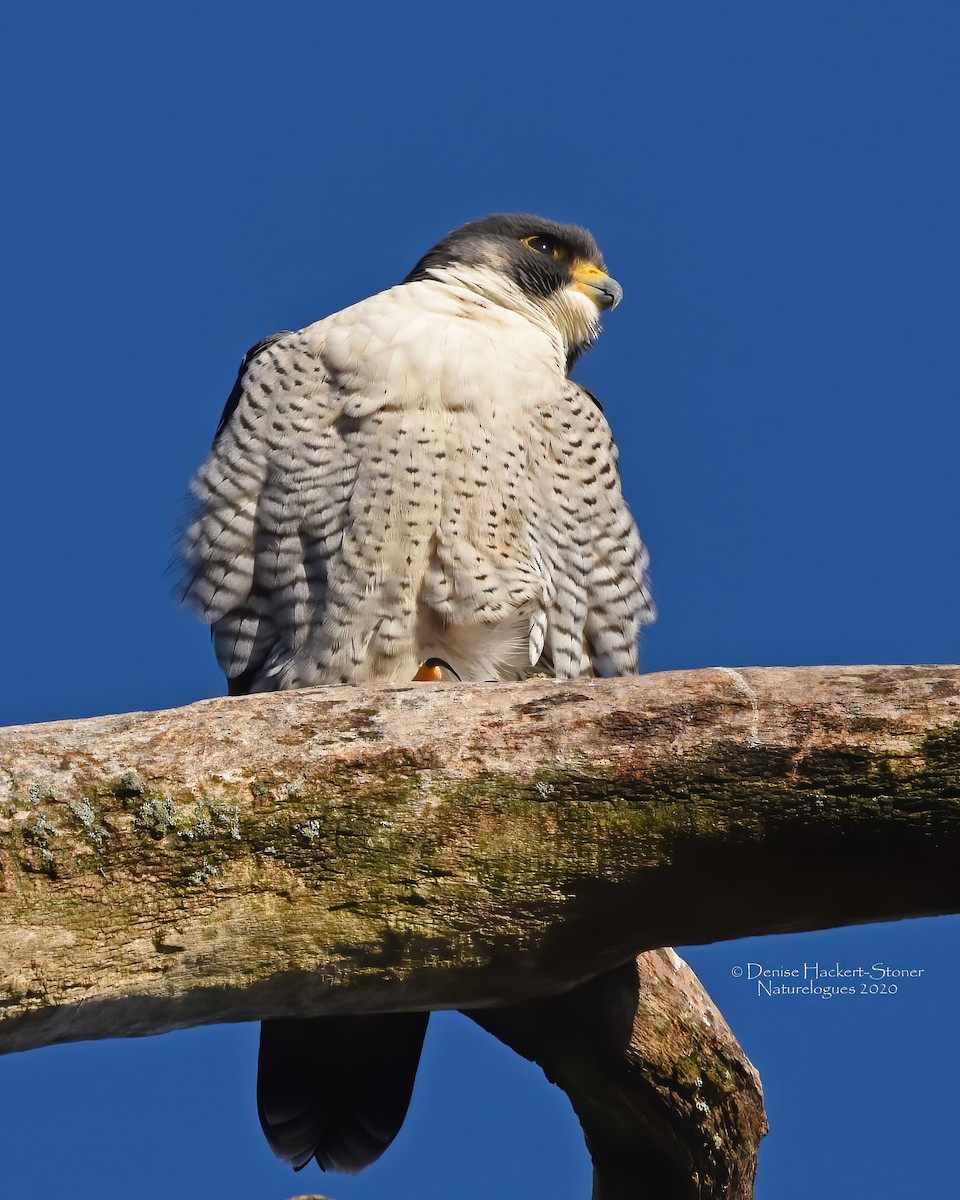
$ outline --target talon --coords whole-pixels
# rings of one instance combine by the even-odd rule
[[[451,680],[461,682],[460,677],[446,661],[435,657],[421,663],[414,677],[414,681],[423,682],[442,682]]]

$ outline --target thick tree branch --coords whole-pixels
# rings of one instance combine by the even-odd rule
[[[668,949],[648,952],[606,974],[559,995],[525,1002],[509,1008],[472,1010],[468,1015],[520,1054],[540,1064],[546,1075],[566,1092],[579,1118],[594,1162],[593,1200],[634,1200],[642,1196],[662,1200],[748,1200],[752,1196],[759,1142],[767,1130],[759,1078],[724,1020],[688,966]]]
[[[0,1051],[80,1038],[143,1034],[212,1020],[457,1006],[542,1068],[571,1096],[595,1161],[594,1200],[657,1194],[665,1200],[748,1200],[765,1121],[757,1076],[692,974],[669,953],[647,946],[960,910],[960,668],[845,668],[829,670],[714,670],[627,680],[486,687],[327,689],[204,703],[179,711],[62,723],[0,732]]]
[[[419,685],[315,690],[199,703],[185,709],[12,729],[0,734],[0,1045],[6,1051],[79,1038],[142,1034],[206,1022],[322,1012],[507,1005],[570,988],[654,946],[960,910],[960,667],[712,670],[615,680],[484,686]]]

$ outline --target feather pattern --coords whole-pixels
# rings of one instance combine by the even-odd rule
[[[197,511],[184,540],[184,597],[212,627],[217,656],[228,677],[257,692],[319,683],[412,678],[420,662],[441,657],[466,681],[516,679],[536,672],[571,677],[586,669],[605,676],[636,671],[638,628],[655,615],[646,579],[647,557],[623,498],[610,428],[592,396],[566,377],[564,345],[554,330],[456,283],[427,279],[394,287],[315,324],[262,342],[246,357],[212,450],[193,483]]]

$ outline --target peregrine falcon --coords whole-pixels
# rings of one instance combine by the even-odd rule
[[[269,336],[246,353],[208,457],[194,480],[195,517],[185,536],[183,597],[208,624],[231,695],[328,684],[444,679],[472,682],[519,680],[536,674],[565,678],[636,673],[639,627],[655,618],[646,575],[647,555],[621,492],[616,449],[598,400],[568,377],[573,364],[599,333],[601,313],[622,299],[593,237],[586,230],[529,215],[499,215],[465,224],[429,249],[403,282],[298,331]],[[322,1168],[355,1172],[377,1158],[399,1132],[410,1099],[428,1013],[265,1021],[262,1026],[258,1084],[259,1118],[272,1149],[298,1169],[314,1158]]]

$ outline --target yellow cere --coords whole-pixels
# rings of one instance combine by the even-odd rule
[[[571,276],[576,282],[588,284],[608,280],[609,276],[602,270],[588,261],[578,260],[571,269]]]

